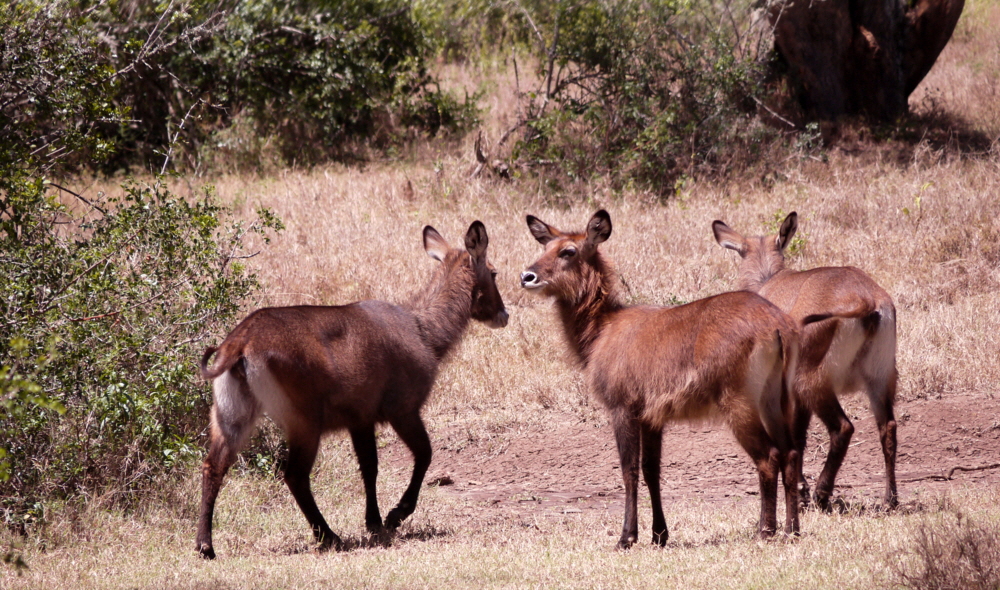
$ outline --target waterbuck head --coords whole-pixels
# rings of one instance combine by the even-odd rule
[[[576,302],[600,286],[604,278],[604,264],[599,255],[597,246],[609,238],[612,231],[610,216],[604,209],[594,214],[587,224],[585,231],[580,233],[562,232],[531,215],[527,215],[527,225],[534,238],[545,247],[544,255],[521,274],[521,284],[523,288],[567,302]]]
[[[773,276],[784,269],[784,257],[783,252],[796,232],[797,226],[797,212],[792,212],[784,220],[777,235],[759,236],[746,238],[732,229],[722,221],[716,219],[711,226],[716,240],[721,246],[736,251],[741,257],[739,268],[739,288],[756,292]]]
[[[501,328],[507,325],[508,317],[503,301],[495,281],[497,272],[486,256],[489,239],[484,224],[477,220],[471,224],[465,236],[465,252],[451,248],[445,239],[431,226],[426,226],[423,231],[423,240],[425,249],[429,255],[447,266],[469,264],[472,276],[470,316],[474,319],[484,323],[492,328]]]

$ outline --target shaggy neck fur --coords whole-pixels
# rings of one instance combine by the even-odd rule
[[[472,292],[475,280],[470,255],[463,251],[451,251],[446,257],[425,288],[413,296],[407,308],[415,315],[422,339],[433,351],[438,361],[444,358],[461,337],[471,317]]]
[[[588,264],[584,264],[581,269],[582,278],[576,291],[563,293],[558,296],[556,301],[567,339],[577,357],[586,368],[593,345],[599,336],[609,315],[624,307],[617,295],[617,274],[607,260],[598,251]]]

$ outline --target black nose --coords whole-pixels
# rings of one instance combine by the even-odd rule
[[[526,271],[521,273],[521,283],[522,287],[528,284],[537,282],[537,277],[534,272]]]

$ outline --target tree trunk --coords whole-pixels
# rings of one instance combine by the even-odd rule
[[[789,65],[799,101],[809,116],[829,121],[843,115],[863,115],[876,120],[890,121],[905,113],[909,96],[930,69],[951,36],[964,6],[964,0],[773,0],[767,13],[774,30],[776,47]]]

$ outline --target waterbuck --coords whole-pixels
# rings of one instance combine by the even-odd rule
[[[891,296],[862,271],[853,267],[825,267],[796,271],[785,268],[783,252],[797,230],[797,214],[793,211],[784,220],[777,235],[745,238],[721,221],[715,220],[712,226],[717,243],[740,254],[739,288],[758,293],[799,321],[811,316],[837,316],[803,327],[801,337],[801,350],[796,387],[802,401],[794,427],[797,449],[803,453],[811,414],[815,413],[830,432],[830,449],[815,488],[815,503],[827,511],[836,476],[847,452],[854,428],[837,399],[840,394],[864,390],[878,426],[885,464],[885,504],[891,508],[898,504],[895,470],[897,446],[894,407],[898,375],[895,362],[896,344],[896,313]],[[809,502],[809,489],[803,475],[800,485],[804,502]]]
[[[484,225],[476,220],[467,231],[464,250],[452,248],[436,230],[428,225],[423,231],[423,245],[428,254],[442,263],[426,286],[405,306],[370,300],[339,306],[303,306],[260,309],[247,316],[217,348],[207,348],[201,362],[201,374],[212,381],[214,396],[211,418],[209,452],[203,466],[201,509],[196,544],[201,556],[213,559],[212,522],[215,502],[225,474],[250,436],[262,411],[282,429],[289,445],[284,479],[323,549],[344,547],[340,538],[330,529],[314,501],[309,479],[322,435],[347,428],[358,458],[366,495],[366,528],[379,533],[383,525],[376,498],[377,457],[375,425],[388,422],[414,455],[414,468],[409,487],[385,519],[385,529],[395,529],[415,508],[420,488],[433,454],[420,411],[432,388],[439,364],[462,336],[471,318],[495,328],[506,326],[508,316],[495,282],[496,272],[487,260],[488,237]],[[208,367],[209,358],[218,351],[214,367]]]
[[[761,500],[759,536],[770,537],[776,532],[777,479],[783,476],[786,502],[785,532],[797,533],[799,526],[796,486],[801,460],[793,444],[790,431],[796,398],[789,388],[798,352],[797,328],[792,320],[767,300],[748,292],[726,293],[677,307],[625,306],[617,294],[618,275],[597,247],[612,234],[610,215],[604,209],[594,214],[583,233],[562,232],[532,216],[527,217],[528,229],[545,248],[543,256],[521,274],[521,286],[554,299],[570,347],[580,362],[593,395],[608,409],[616,440],[626,495],[624,522],[618,548],[628,548],[638,540],[637,495],[639,462],[653,502],[652,541],[663,546],[669,537],[660,499],[660,462],[663,428],[669,421],[720,418],[725,421],[758,470]]]

